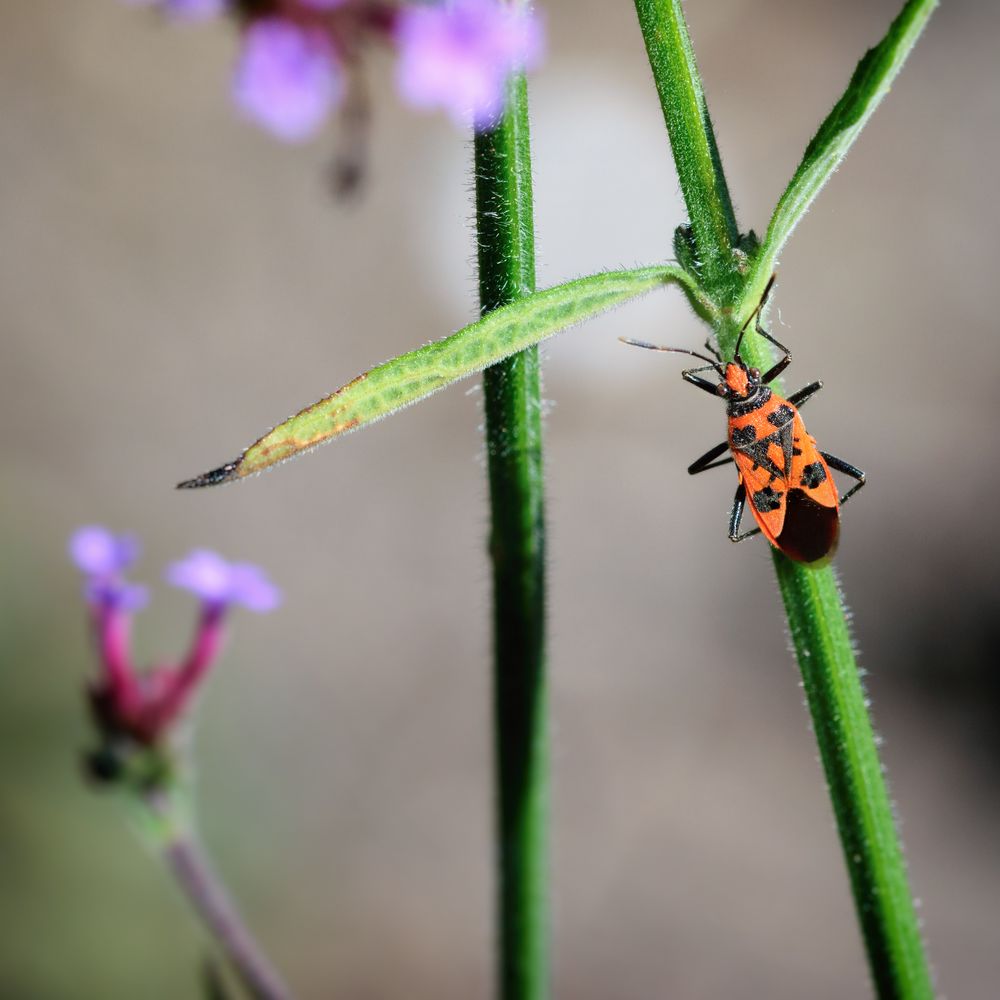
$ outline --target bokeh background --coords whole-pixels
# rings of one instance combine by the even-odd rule
[[[421,117],[398,106],[386,58],[369,65],[376,110],[367,192],[355,205],[334,204],[326,181],[333,134],[303,148],[284,148],[236,119],[225,93],[236,42],[226,25],[174,28],[110,0],[4,2],[0,45],[0,417],[4,440],[0,509],[0,996],[17,1000],[192,998],[204,941],[154,858],[145,853],[116,802],[83,787],[77,762],[90,737],[80,692],[92,661],[65,538],[80,523],[101,522],[145,539],[142,581],[197,544],[263,564],[285,591],[285,607],[266,619],[243,614],[200,706],[195,744],[203,834],[256,929],[303,998],[479,998],[491,995],[491,816],[486,518],[480,399],[475,379],[277,472],[224,490],[177,494],[171,484],[231,457],[271,424],[378,362],[462,326],[475,313],[468,141],[440,117]],[[722,410],[681,382],[677,361],[619,345],[617,334],[697,347],[705,331],[670,289],[546,344],[554,796],[553,854],[554,972],[558,996],[575,1000],[760,997],[840,1000],[869,992],[839,846],[764,543],[731,547],[724,528],[735,479],[728,470],[689,480],[685,465],[724,435]],[[994,998],[1000,976],[1000,812],[997,801],[998,620],[996,267],[1000,7],[954,0],[941,8],[886,102],[785,250],[773,326],[796,354],[788,385],[824,378],[808,422],[825,447],[867,469],[871,485],[847,510],[839,561],[942,996]],[[550,57],[532,84],[540,284],[666,257],[683,208],[631,4],[550,0]],[[896,1],[721,0],[687,5],[692,32],[741,225],[761,232],[810,135],[894,13]],[[143,659],[177,655],[192,621],[191,598],[159,587],[136,632]]]

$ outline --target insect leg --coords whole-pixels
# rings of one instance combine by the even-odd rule
[[[761,320],[762,313],[776,278],[776,274],[772,274],[755,312],[755,320],[754,327],[756,333],[771,343],[783,352],[784,357],[773,366],[763,375],[761,380],[765,385],[777,378],[788,366],[792,359],[790,350],[774,338],[763,326]]]
[[[717,467],[727,464],[733,461],[731,456],[719,461],[714,461],[729,448],[729,442],[725,441],[711,449],[703,455],[688,467],[688,472],[692,475]]]
[[[713,382],[693,373],[705,369],[691,369],[682,371],[682,378],[691,384],[717,397],[719,383]]]
[[[821,389],[824,387],[822,381],[815,381],[789,396],[787,401],[794,406],[800,407]]]
[[[784,357],[775,364],[775,365],[762,375],[761,380],[764,384],[768,384],[780,375],[788,366],[791,362],[792,358],[790,351],[761,326],[759,316],[754,328],[758,334],[770,342],[784,352]]]
[[[760,325],[760,317],[769,297],[774,284],[776,280],[776,271],[771,276],[753,313],[748,317],[743,326],[741,334],[749,324],[751,319],[755,319],[755,329],[759,332],[763,332]]]
[[[783,352],[785,356],[763,374],[761,381],[766,384],[772,381],[780,375],[791,362],[791,354],[787,347],[775,339],[763,326],[761,322],[762,313],[776,279],[776,273],[772,275],[755,310],[747,319],[740,331],[735,350],[735,359],[740,360],[740,348],[744,334],[751,320],[754,320],[754,328],[756,333],[767,340]]]
[[[729,537],[732,542],[740,542],[761,532],[759,527],[742,534],[738,533],[746,502],[746,486],[741,482],[735,493],[730,516]]]
[[[862,470],[828,453],[820,451],[820,453],[830,467],[857,480],[856,484],[840,499],[839,504],[843,504],[866,484],[866,475]]]

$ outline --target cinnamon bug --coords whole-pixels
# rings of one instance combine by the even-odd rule
[[[793,560],[811,564],[831,555],[839,537],[839,508],[866,484],[864,471],[818,448],[814,438],[808,434],[798,410],[823,387],[820,381],[813,382],[785,399],[769,386],[791,363],[791,352],[761,326],[761,314],[776,278],[772,275],[757,306],[740,329],[732,362],[724,363],[717,350],[706,344],[714,359],[684,348],[669,348],[621,337],[623,342],[647,349],[692,355],[708,364],[683,371],[681,376],[692,385],[727,401],[728,437],[689,466],[691,476],[734,461],[739,479],[729,519],[729,538],[737,543],[762,532],[771,544]],[[739,351],[752,319],[755,332],[783,352],[782,358],[763,374],[743,361]],[[834,469],[857,481],[841,498],[829,470]],[[748,501],[757,527],[741,534],[739,529]],[[719,383],[703,377],[699,373],[712,369],[721,377]],[[730,456],[721,457],[728,448]]]

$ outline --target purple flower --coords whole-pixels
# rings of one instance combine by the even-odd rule
[[[316,133],[342,95],[344,87],[341,69],[328,36],[319,28],[302,27],[278,18],[268,18],[252,22],[244,33],[242,50],[233,80],[233,96],[239,108],[250,118],[283,140],[293,142],[305,140]]]
[[[174,563],[167,569],[166,578],[170,584],[192,591],[208,605],[217,606],[240,604],[255,612],[266,612],[276,607],[280,601],[280,593],[259,567],[246,563],[229,563],[216,553],[209,550],[195,550],[184,559]]]
[[[204,20],[223,13],[226,8],[226,0],[125,0],[130,4],[138,6],[154,6],[160,8],[169,16],[179,21],[183,20],[192,21]]]
[[[126,535],[117,536],[102,526],[92,525],[79,528],[70,538],[68,549],[72,560],[83,573],[91,577],[117,575],[129,567],[138,557],[140,547],[138,541],[134,536]]]
[[[121,574],[136,560],[140,549],[138,541],[134,536],[126,535],[117,536],[102,526],[93,525],[80,528],[71,537],[68,548],[71,559],[86,577],[85,595],[92,608],[115,607],[130,611],[138,610],[146,604],[149,595],[145,587],[126,582]]]
[[[143,745],[154,745],[167,738],[181,718],[219,654],[224,640],[226,611],[232,604],[241,604],[257,612],[269,611],[280,602],[280,594],[261,569],[249,563],[230,564],[212,551],[198,550],[168,568],[168,581],[192,591],[202,598],[202,610],[187,654],[179,664],[160,666],[151,671],[138,672],[132,659],[130,638],[131,614],[146,598],[146,589],[126,582],[122,574],[138,554],[138,542],[130,536],[117,536],[101,526],[87,526],[74,533],[68,546],[71,559],[87,577],[86,591],[101,669],[89,690],[91,705],[102,731],[114,742],[124,736]]]
[[[512,70],[532,68],[540,60],[543,44],[540,21],[528,11],[491,0],[454,0],[454,2],[431,6],[414,5],[401,9],[396,31],[399,54],[397,80],[400,91],[406,100],[419,107],[443,106],[457,124],[471,124],[481,130],[495,124],[503,110],[505,82]]]

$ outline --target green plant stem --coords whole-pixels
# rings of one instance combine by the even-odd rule
[[[679,0],[635,0],[635,6],[664,116],[678,175],[688,214],[699,274],[706,289],[720,305],[728,305],[740,285],[733,250],[739,243],[739,233],[687,27]]]
[[[541,1000],[548,992],[547,932],[547,705],[545,663],[544,511],[540,377],[537,347],[532,347],[483,371],[491,514],[490,553],[493,561],[495,762],[497,781],[499,988],[503,1000]],[[527,92],[523,76],[514,76],[508,84],[507,110],[497,127],[475,138],[476,210],[481,311],[485,313],[534,291],[534,244]]]
[[[179,814],[176,803],[170,794],[151,792],[144,797],[144,807],[149,812],[143,826],[156,846],[171,874],[195,913],[230,964],[249,996],[256,1000],[292,1000],[292,995],[251,933],[206,856],[197,838]]]
[[[891,806],[879,759],[835,575],[830,567],[809,570],[774,551],[775,566],[829,788],[877,995],[884,998],[932,998],[933,986],[923,951],[919,926],[909,890],[903,854],[895,832]]]
[[[774,552],[775,565],[834,808],[875,988],[882,999],[928,1000],[934,994],[887,791],[836,581],[830,567],[808,568]],[[722,352],[731,358],[738,328],[757,303],[749,301],[748,270],[732,252],[738,241],[731,205],[679,0],[635,0],[689,213],[700,278],[706,293],[722,308],[715,326]],[[767,350],[758,337],[747,337],[742,353],[747,363],[766,368]]]

